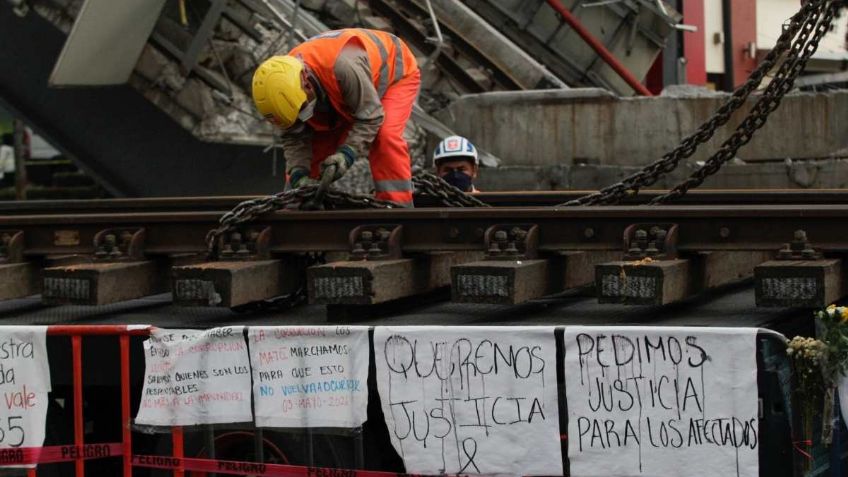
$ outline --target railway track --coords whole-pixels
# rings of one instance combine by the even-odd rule
[[[243,201],[255,198],[255,196],[218,196],[214,197],[175,197],[85,200],[32,200],[20,202],[10,201],[0,201],[0,215],[53,214],[72,214],[117,211],[157,212],[178,211],[228,211]],[[677,200],[676,204],[705,205],[796,204],[794,205],[848,203],[848,189],[818,189],[718,190],[700,189],[692,191]],[[591,191],[571,190],[561,191],[484,192],[475,194],[477,198],[493,206],[553,206],[584,196]],[[666,191],[646,190],[637,195],[623,199],[622,203],[626,205],[648,204],[653,198],[662,195]],[[435,205],[423,197],[416,197],[417,205],[422,208]]]
[[[842,259],[848,248],[848,233],[841,232],[848,222],[848,193],[836,191],[700,191],[687,196],[681,205],[657,207],[642,204],[658,192],[631,199],[628,205],[604,207],[544,207],[563,202],[580,193],[492,193],[479,195],[494,208],[421,208],[406,210],[281,211],[267,214],[220,236],[212,256],[205,239],[222,214],[245,197],[83,201],[0,204],[0,300],[17,300],[39,294],[46,305],[108,305],[171,292],[177,305],[233,308],[257,306],[280,297],[299,297],[314,304],[351,307],[385,305],[450,289],[453,302],[514,305],[593,286],[598,303],[659,306],[687,300],[713,289],[754,277],[754,302],[761,307],[821,307],[844,296]]]

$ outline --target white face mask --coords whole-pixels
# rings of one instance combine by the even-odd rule
[[[313,116],[315,107],[317,102],[317,98],[310,102],[300,111],[297,118],[304,122],[308,120]]]

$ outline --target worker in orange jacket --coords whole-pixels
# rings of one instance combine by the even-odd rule
[[[316,184],[322,173],[330,166],[336,166],[334,180],[341,178],[359,156],[368,156],[377,198],[396,202],[404,206],[412,206],[411,163],[407,144],[402,136],[420,87],[420,73],[414,55],[402,40],[387,32],[363,29],[342,29],[318,35],[297,46],[285,56],[275,56],[262,63],[254,73],[252,89],[254,101],[261,115],[283,130],[282,143],[286,158],[289,184],[294,188]]]

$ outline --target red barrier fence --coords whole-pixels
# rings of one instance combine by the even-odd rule
[[[130,336],[148,336],[151,329],[146,327],[119,325],[61,325],[47,327],[47,336],[67,336],[71,338],[72,358],[72,368],[74,441],[72,445],[51,446],[36,448],[12,448],[0,449],[0,467],[69,462],[75,462],[75,477],[85,477],[85,460],[122,457],[122,477],[132,477],[133,467],[172,470],[175,477],[184,477],[186,471],[207,472],[219,474],[306,477],[415,477],[408,474],[324,468],[211,459],[184,458],[184,435],[182,426],[172,428],[172,456],[132,455],[132,429],[130,371]],[[116,336],[120,345],[120,394],[122,438],[120,443],[85,444],[84,436],[83,387],[82,359],[83,338],[93,336]],[[38,477],[37,469],[28,469],[26,477]]]

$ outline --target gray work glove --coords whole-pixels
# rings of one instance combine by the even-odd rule
[[[339,148],[337,152],[327,157],[321,164],[322,174],[328,167],[335,166],[335,173],[333,177],[333,181],[339,180],[349,169],[355,160],[356,156],[353,150],[350,146],[344,145]]]

